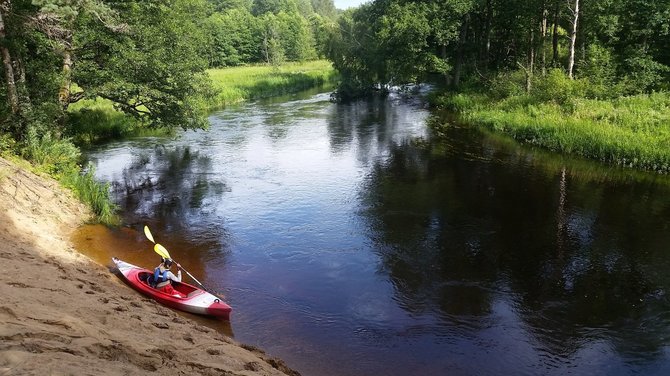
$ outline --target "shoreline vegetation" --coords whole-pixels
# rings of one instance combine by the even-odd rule
[[[548,1],[536,2],[446,1],[435,3],[390,0],[367,3],[338,17],[327,55],[342,76],[337,97],[351,98],[374,89],[412,84],[434,77],[449,92],[432,98],[435,106],[457,112],[462,121],[510,135],[515,139],[559,152],[588,158],[609,164],[662,173],[670,173],[670,55],[667,50],[670,31],[667,4],[631,1]]]
[[[456,113],[458,120],[471,125],[479,126],[508,135],[520,142],[534,145],[553,151],[599,161],[607,164],[663,173],[670,173],[670,105],[670,94],[666,92],[620,96],[609,99],[598,99],[576,92],[575,86],[579,85],[588,89],[588,83],[570,81],[559,71],[538,82],[537,88],[529,94],[520,89],[497,94],[493,89],[440,94],[431,100],[434,106]],[[449,124],[442,124],[433,127],[443,127]]]
[[[93,100],[83,100],[70,106],[68,113],[68,128],[63,138],[58,139],[47,136],[40,137],[28,135],[27,147],[23,148],[21,154],[33,164],[25,166],[35,172],[43,172],[57,179],[92,209],[98,222],[110,225],[117,225],[119,220],[115,213],[117,208],[111,201],[107,185],[94,180],[93,166],[79,166],[81,152],[79,148],[113,140],[147,136],[156,136],[167,137],[174,135],[176,131],[173,127],[153,128],[128,114],[116,110],[111,101],[100,98]],[[207,101],[203,100],[197,105],[204,113],[236,103],[298,92],[306,89],[328,85],[334,85],[337,75],[331,64],[323,59],[315,61],[286,63],[280,66],[264,65],[211,69],[206,72],[211,77],[213,94]],[[0,154],[17,162],[19,158],[10,158],[16,143],[11,138],[0,138]]]
[[[289,62],[279,65],[262,64],[214,69],[208,69],[206,72],[211,82],[211,92],[209,98],[197,98],[198,106],[202,112],[208,112],[245,101],[261,99],[299,92],[311,88],[337,84],[337,73],[327,59],[301,62]],[[110,100],[98,98],[93,100],[83,100],[70,106],[68,113],[70,130],[67,136],[71,137],[74,143],[81,146],[86,146],[111,140],[147,136],[171,136],[175,133],[175,128],[151,128],[132,116],[116,110]]]

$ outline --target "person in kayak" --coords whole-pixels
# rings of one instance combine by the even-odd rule
[[[161,263],[154,269],[153,282],[155,285],[154,287],[158,290],[177,297],[186,297],[172,287],[172,281],[181,282],[182,275],[181,274],[181,270],[178,270],[177,275],[173,274],[170,269],[173,263],[174,263],[172,259],[167,259],[161,258]],[[176,263],[178,268],[180,268],[180,264]]]

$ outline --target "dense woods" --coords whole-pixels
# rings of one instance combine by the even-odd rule
[[[248,0],[213,1],[199,0],[159,0],[123,1],[83,0],[4,0],[0,9],[0,50],[2,54],[3,72],[0,113],[0,149],[11,148],[17,142],[23,156],[34,159],[40,144],[57,140],[68,134],[70,106],[82,100],[104,99],[113,103],[116,109],[134,117],[151,127],[203,128],[207,123],[201,108],[202,100],[214,95],[205,69],[253,63],[279,64],[285,61],[303,61],[323,55],[326,31],[333,23],[336,12],[332,0]]]
[[[588,80],[588,95],[595,97],[611,97],[667,89],[670,72],[670,1],[602,0],[583,2],[576,0],[526,0],[522,1],[474,0],[421,1],[407,0],[377,0],[345,13],[338,20],[339,27],[328,56],[346,79],[348,90],[366,90],[376,85],[398,85],[425,80],[428,74],[437,73],[443,76],[445,83],[453,88],[476,82],[493,84],[498,74],[514,71],[524,73],[524,90],[531,91],[535,78],[546,75],[551,69],[558,68],[569,77]]]

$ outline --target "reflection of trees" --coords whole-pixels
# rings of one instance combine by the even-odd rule
[[[139,155],[133,161],[123,172],[121,181],[114,182],[113,191],[116,200],[123,209],[124,222],[138,228],[145,223],[150,223],[154,231],[177,247],[188,249],[196,247],[202,250],[218,250],[222,248],[220,234],[225,233],[224,228],[212,228],[221,225],[220,221],[207,217],[216,215],[216,204],[220,197],[227,189],[226,184],[211,174],[212,163],[210,158],[191,151],[190,147],[177,147],[169,150],[159,145],[152,153]],[[183,244],[190,241],[195,244]]]
[[[418,111],[409,109],[408,106],[394,106],[390,101],[383,98],[376,98],[370,100],[353,102],[344,104],[338,104],[328,116],[328,129],[331,150],[336,153],[346,150],[354,144],[358,159],[366,164],[372,159],[385,154],[388,149],[394,142],[394,135],[399,134],[398,129],[403,127],[409,121],[406,117],[417,116]]]
[[[665,295],[670,283],[666,247],[670,242],[668,232],[670,212],[666,182],[640,181],[633,179],[604,179],[605,171],[592,180],[593,170],[582,176],[578,168],[563,160],[563,169],[542,170],[533,152],[502,147],[488,140],[467,135],[468,144],[462,142],[464,130],[453,128],[444,143],[403,143],[391,147],[389,159],[377,163],[362,194],[362,212],[384,267],[395,287],[397,302],[411,313],[440,312],[446,320],[466,321],[474,328],[486,326],[491,317],[493,299],[504,299],[529,326],[532,333],[551,353],[570,356],[588,340],[608,339],[619,352],[637,357],[659,355],[670,333],[669,303]]]

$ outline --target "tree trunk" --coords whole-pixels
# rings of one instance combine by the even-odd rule
[[[575,0],[574,4],[572,28],[570,40],[569,60],[568,67],[568,75],[570,79],[573,79],[573,75],[575,51],[575,46],[577,35],[577,28],[579,13],[579,0]]]
[[[548,11],[546,7],[546,1],[543,6],[541,26],[540,25],[541,31],[541,36],[540,47],[542,58],[541,57],[542,71],[542,76],[546,75],[546,59],[545,42],[547,35],[547,25]]]
[[[455,61],[453,80],[453,86],[458,87],[460,83],[460,80],[462,72],[462,67],[464,58],[464,54],[465,46],[467,38],[468,22],[467,15],[461,26],[460,34],[459,43],[457,50],[456,63]]]
[[[552,66],[556,68],[559,64],[558,45],[559,40],[558,31],[558,26],[560,15],[560,11],[559,2],[556,2],[556,5],[554,15],[553,25],[552,44],[552,53],[553,51],[552,60]]]
[[[7,93],[7,99],[11,111],[14,115],[18,114],[20,110],[19,103],[19,99],[15,80],[14,71],[12,64],[12,60],[10,52],[7,46],[7,41],[5,25],[5,16],[8,12],[9,3],[6,2],[0,6],[0,53],[2,56]]]
[[[441,48],[441,58],[446,62],[448,57],[447,54],[447,45],[442,43]],[[445,80],[445,84],[448,88],[451,84],[451,78],[449,72],[445,71],[443,75]]]
[[[62,74],[63,76],[59,93],[59,102],[63,110],[66,111],[70,103],[71,86],[72,70],[72,56],[71,51],[69,47],[65,47],[63,54],[63,63]]]
[[[530,89],[532,88],[532,83],[535,66],[535,31],[531,27],[530,34],[530,53],[528,57],[528,73],[526,76],[526,93],[530,93]]]
[[[485,45],[485,54],[484,58],[485,64],[485,72],[488,71],[490,55],[491,39],[491,28],[493,13],[491,0],[487,0],[486,7],[486,13],[484,41]]]

